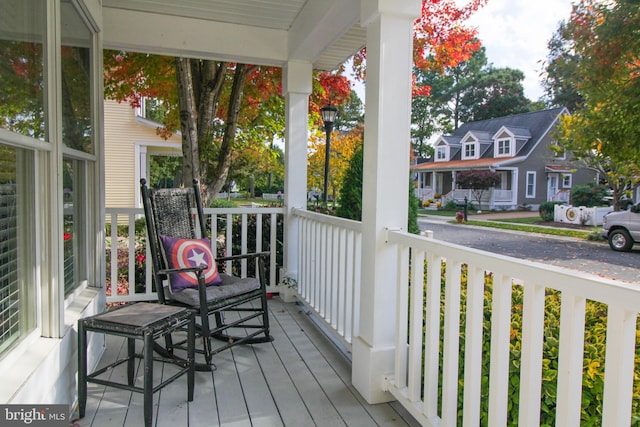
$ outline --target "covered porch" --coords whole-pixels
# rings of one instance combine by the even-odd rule
[[[220,425],[247,426],[370,426],[375,425],[396,426],[419,425],[397,402],[374,405],[368,405],[351,384],[351,361],[311,322],[309,313],[296,303],[285,303],[277,297],[269,300],[272,342],[258,345],[236,347],[215,357],[216,370],[212,372],[196,372],[195,394],[194,401],[186,402],[186,378],[182,378],[154,395],[154,423],[157,427]],[[142,395],[90,383],[86,417],[77,421],[77,426],[136,426],[142,423]],[[118,353],[127,352],[124,339],[109,337],[99,366],[116,358]],[[111,379],[126,379],[126,368],[121,365],[110,373]],[[156,376],[169,376],[172,372],[169,367],[158,371]],[[137,371],[137,381],[141,381],[141,367]]]
[[[282,263],[271,267],[297,283],[294,298],[317,319],[327,333],[351,355],[350,365],[314,334],[293,306],[272,304],[271,314],[281,331],[271,347],[247,347],[222,354],[211,377],[199,373],[195,403],[186,405],[180,380],[161,392],[160,418],[198,425],[213,412],[214,401],[220,424],[243,424],[265,412],[278,424],[295,425],[295,404],[303,401],[307,417],[326,417],[346,424],[402,422],[398,404],[424,426],[480,425],[502,426],[517,419],[520,425],[537,426],[553,417],[556,426],[579,426],[586,410],[595,410],[590,421],[607,426],[627,426],[638,413],[637,321],[640,299],[637,284],[627,284],[485,253],[406,233],[410,147],[411,33],[422,2],[418,0],[319,0],[265,1],[266,9],[255,8],[256,1],[192,0],[192,9],[172,0],[86,0],[10,1],[6,3],[2,35],[17,46],[36,40],[44,65],[40,84],[47,92],[30,105],[42,106],[42,134],[0,129],[0,142],[11,176],[12,203],[8,223],[13,237],[7,241],[7,277],[21,286],[7,301],[13,308],[10,349],[2,355],[0,401],[7,404],[66,404],[72,415],[77,403],[77,319],[103,311],[108,300],[135,301],[154,299],[149,283],[122,298],[106,293],[106,260],[106,223],[117,224],[105,203],[102,67],[103,47],[282,66],[286,118],[285,201],[281,211],[264,214],[284,216]],[[366,44],[367,70],[362,222],[355,222],[306,211],[308,108],[312,69],[331,69]],[[75,46],[92,71],[85,90],[88,115],[81,146],[70,146],[65,138],[69,117],[63,109],[61,46]],[[139,425],[139,402],[118,391],[91,389],[95,417],[82,419],[82,425]],[[93,340],[89,349],[92,367],[122,348],[119,342]],[[219,404],[214,399],[228,399],[215,382],[225,378],[236,384],[228,389],[238,398]],[[123,212],[129,216],[129,251],[134,249],[136,207]],[[70,170],[74,180],[73,193],[63,193]],[[593,382],[600,395],[583,399],[592,389],[585,382]],[[261,212],[223,212],[224,215],[257,215]],[[287,293],[272,277],[273,292]],[[69,233],[66,209],[74,209]],[[128,272],[134,274],[133,254],[129,254]],[[559,319],[559,326],[548,329],[549,318]],[[180,396],[177,404],[166,403],[172,394]],[[260,364],[274,361],[273,372]],[[309,373],[293,378],[295,368]],[[278,400],[289,395],[290,407]],[[26,33],[22,20],[34,25]],[[315,389],[306,400],[307,386]]]

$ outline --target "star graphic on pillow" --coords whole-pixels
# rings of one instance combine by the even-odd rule
[[[188,259],[193,262],[195,266],[208,265],[204,258],[206,253],[202,252],[199,253],[194,249],[191,250],[192,255]]]

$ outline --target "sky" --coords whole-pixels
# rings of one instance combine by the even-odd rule
[[[478,29],[478,36],[486,50],[488,63],[498,68],[510,67],[521,71],[526,75],[523,83],[524,93],[527,98],[536,102],[543,94],[539,76],[542,69],[542,63],[548,55],[547,43],[557,28],[560,21],[568,19],[571,9],[571,0],[488,0],[487,4],[475,13],[469,21],[470,25]],[[357,83],[354,88],[360,98],[364,100],[364,89],[361,84]]]
[[[568,19],[571,9],[571,0],[488,0],[487,4],[470,18],[470,24],[478,29],[478,36],[486,50],[488,62],[499,68],[508,67],[521,70],[526,75],[523,84],[525,96],[533,101],[539,100],[543,93],[539,76],[542,69],[541,61],[545,60],[548,54],[547,43],[557,28],[560,21]]]

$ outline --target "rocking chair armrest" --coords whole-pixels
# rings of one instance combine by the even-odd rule
[[[221,262],[237,260],[243,259],[262,258],[266,258],[270,256],[270,252],[258,252],[256,253],[252,253],[233,255],[225,257],[216,257],[216,262]]]

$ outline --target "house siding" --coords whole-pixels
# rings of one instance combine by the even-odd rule
[[[426,171],[431,170],[446,177],[450,176],[451,172],[474,168],[489,169],[500,172],[506,170],[509,181],[503,188],[516,191],[511,202],[503,200],[495,200],[492,209],[515,209],[519,206],[526,204],[536,208],[548,199],[548,178],[552,172],[547,171],[547,166],[556,166],[560,170],[571,170],[573,186],[595,181],[595,173],[574,163],[569,153],[566,159],[557,158],[549,147],[554,142],[553,131],[560,115],[566,113],[565,109],[558,108],[549,110],[540,111],[464,124],[452,136],[442,136],[438,143],[449,144],[451,155],[448,162],[426,162],[415,165],[412,169],[416,171]],[[511,132],[515,135],[515,151],[512,156],[503,158],[495,157],[495,143],[491,144],[481,158],[490,161],[478,162],[471,160],[460,161],[461,157],[455,154],[459,151],[458,142],[460,135],[480,135],[484,132],[491,134],[495,141],[501,138],[512,137]],[[527,180],[527,172],[536,172],[535,197],[526,198]],[[444,179],[443,194],[447,193],[452,189],[451,183]],[[559,171],[557,178],[561,179],[562,175]],[[564,190],[560,184],[558,190]]]
[[[139,184],[136,179],[136,164],[135,147],[137,143],[158,145],[170,142],[181,144],[181,137],[175,134],[166,141],[157,134],[156,129],[146,124],[140,123],[136,118],[135,112],[127,103],[121,103],[111,100],[105,100],[104,105],[105,127],[105,158],[106,196],[105,201],[107,207],[124,207],[129,208],[136,207],[136,193],[139,189]]]

